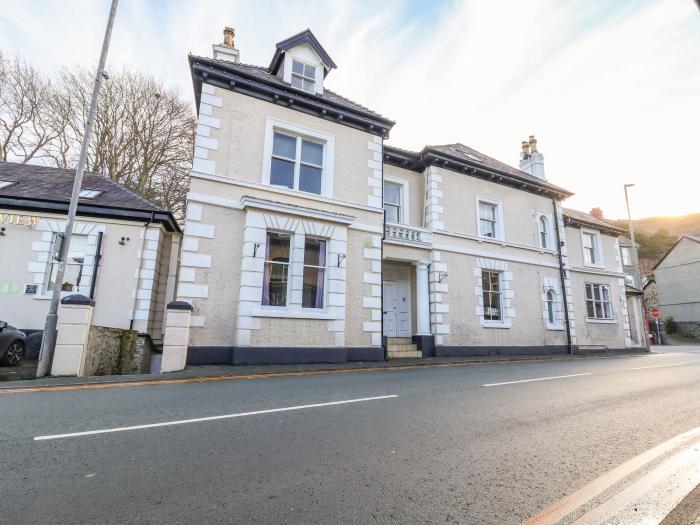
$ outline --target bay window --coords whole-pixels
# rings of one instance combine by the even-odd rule
[[[304,253],[303,288],[302,297],[302,308],[324,308],[325,273],[326,265],[326,248],[327,242],[324,240],[307,237],[305,238]]]
[[[282,233],[268,232],[267,235],[265,262],[264,266],[262,300],[262,304],[268,306],[279,306],[284,307],[287,303],[287,293],[289,274],[290,250],[290,235]]]

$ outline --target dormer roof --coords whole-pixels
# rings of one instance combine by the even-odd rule
[[[268,69],[272,72],[276,72],[278,69],[283,56],[284,52],[306,43],[318,55],[324,66],[324,77],[332,69],[338,68],[337,66],[308,27],[307,29],[288,38],[277,43],[275,53]]]

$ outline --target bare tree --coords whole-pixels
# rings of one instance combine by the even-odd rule
[[[5,161],[29,162],[45,156],[45,148],[63,132],[63,122],[53,110],[53,88],[50,82],[44,78],[35,70],[19,58],[7,59],[0,53],[0,160]]]
[[[150,76],[136,72],[124,71],[113,75],[101,90],[96,118],[88,155],[88,166],[91,171],[100,172],[169,210],[179,219],[183,219],[194,145],[195,116],[191,104]],[[89,71],[78,68],[63,71],[57,82],[53,114],[63,126],[63,132],[44,149],[58,166],[67,167],[73,166],[77,160],[80,142],[89,104],[92,79]]]

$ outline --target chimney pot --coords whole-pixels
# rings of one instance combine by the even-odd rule
[[[234,28],[226,26],[223,31],[224,38],[224,42],[223,42],[226,47],[233,48],[234,46],[234,40],[233,40],[235,35]]]
[[[530,135],[529,138],[530,154],[537,153],[537,140],[534,135]]]
[[[235,32],[233,27],[225,26],[223,32],[223,43],[213,44],[213,57],[219,60],[223,60],[235,63],[239,63],[239,51],[234,46],[234,40]]]

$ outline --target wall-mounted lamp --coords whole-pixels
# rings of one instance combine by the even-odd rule
[[[448,275],[447,272],[439,272],[438,275],[438,281],[441,283],[446,279]]]
[[[6,228],[4,227],[0,227],[0,236],[5,236],[6,234]]]
[[[253,257],[255,258],[257,255],[257,251],[258,249],[261,245],[261,243],[255,243],[253,246]]]
[[[126,245],[127,242],[131,240],[130,239],[129,237],[121,237],[119,244],[123,246]]]
[[[341,263],[345,260],[346,256],[345,254],[338,254],[337,267],[341,267]]]

